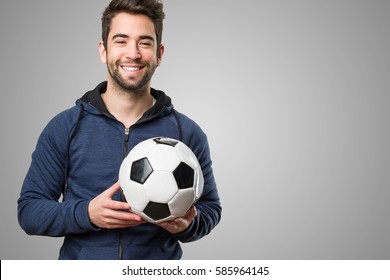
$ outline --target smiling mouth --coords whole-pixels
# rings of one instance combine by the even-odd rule
[[[141,70],[142,67],[135,67],[125,66],[121,66],[122,69],[126,71],[133,72]]]

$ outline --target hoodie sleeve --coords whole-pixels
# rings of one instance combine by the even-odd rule
[[[198,125],[186,118],[183,121],[184,134],[183,139],[196,155],[201,166],[204,177],[204,185],[203,194],[196,204],[197,216],[191,224],[185,231],[175,235],[176,239],[182,242],[190,242],[195,241],[209,234],[214,227],[218,224],[221,218],[222,209],[218,192],[212,168],[212,161],[210,155],[210,151],[207,137]],[[189,136],[187,130],[190,129],[191,133]]]
[[[39,138],[35,150],[32,155],[32,161],[29,169],[23,184],[20,196],[18,200],[18,219],[19,223],[26,233],[31,235],[62,236],[74,233],[81,233],[94,230],[98,230],[90,223],[88,216],[88,207],[89,201],[85,200],[72,200],[59,202],[65,181],[64,174],[67,142],[69,133],[75,121],[76,109],[71,109],[60,114],[51,120],[45,128]]]

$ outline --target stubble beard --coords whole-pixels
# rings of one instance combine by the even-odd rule
[[[144,74],[140,78],[136,78],[126,79],[120,74],[120,62],[118,61],[107,65],[109,75],[111,76],[112,80],[121,91],[121,92],[134,94],[139,95],[144,94],[148,87],[150,83],[149,83],[157,67],[154,65],[152,66],[146,62],[142,62],[142,64],[146,70]]]

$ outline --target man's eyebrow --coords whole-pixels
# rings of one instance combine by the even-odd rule
[[[117,34],[115,34],[112,38],[113,40],[117,38],[129,38],[129,36],[125,34],[119,33]]]
[[[123,38],[127,39],[131,37],[130,36],[125,34],[119,33],[114,35],[113,34],[112,40],[115,40],[117,38]],[[149,35],[141,35],[139,38],[139,39],[144,40],[148,40],[155,41],[155,38],[153,36]]]
[[[155,38],[153,36],[147,35],[143,35],[139,37],[141,38],[139,39],[144,40],[148,40],[155,41]]]

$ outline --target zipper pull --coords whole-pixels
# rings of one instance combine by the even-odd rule
[[[130,132],[130,128],[125,128],[125,133],[123,150],[124,154],[124,158],[125,157],[128,155],[129,151],[129,147],[128,147]]]
[[[125,142],[128,142],[129,138],[130,130],[130,128],[125,128]]]

